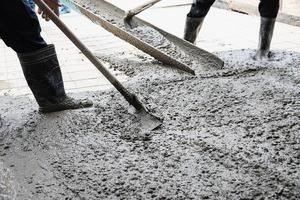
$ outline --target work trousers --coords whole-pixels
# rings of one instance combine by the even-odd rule
[[[215,1],[216,0],[194,0],[190,11],[188,14],[188,17],[201,18],[206,16],[210,8]],[[278,13],[279,7],[279,0],[260,0],[258,8],[261,17],[270,18],[276,18]]]
[[[0,36],[7,46],[11,47],[15,52],[20,53],[29,53],[38,50],[47,46],[47,44],[44,40],[40,35],[41,29],[37,16],[33,10],[30,7],[27,1],[19,0],[1,0],[0,13]]]

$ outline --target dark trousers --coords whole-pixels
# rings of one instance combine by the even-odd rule
[[[29,53],[38,50],[47,46],[46,42],[44,40],[40,35],[41,29],[37,16],[33,10],[30,7],[26,1],[20,0],[1,0],[0,13],[0,36],[3,41],[17,53]]]
[[[259,7],[259,12],[261,17],[270,18],[276,18],[278,13],[279,7],[279,0],[260,0]],[[194,0],[190,12],[188,13],[188,17],[197,17],[197,18],[206,16],[210,8],[215,1],[216,0]]]

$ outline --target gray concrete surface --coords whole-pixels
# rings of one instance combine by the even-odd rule
[[[164,123],[159,129],[145,133],[139,131],[139,124],[121,95],[114,90],[86,92],[73,94],[78,97],[90,97],[94,102],[94,108],[60,112],[44,115],[38,113],[36,103],[27,97],[0,96],[1,106],[0,110],[2,126],[0,138],[0,169],[9,175],[0,176],[1,195],[13,199],[176,199],[300,199],[300,134],[300,56],[299,52],[284,48],[280,49],[273,48],[270,62],[256,62],[251,59],[255,47],[238,44],[247,36],[241,32],[224,29],[224,34],[241,35],[234,45],[224,45],[223,50],[217,53],[225,62],[224,69],[206,70],[193,65],[197,76],[191,76],[163,66],[150,57],[122,43],[126,48],[117,52],[113,47],[104,52],[94,51],[99,58],[110,64],[111,70],[117,70],[129,76],[126,86],[140,97],[149,110],[164,119]],[[247,19],[255,24],[257,19],[238,15],[222,15],[223,11],[216,11],[222,16],[235,21]],[[175,12],[167,12],[168,16],[159,23],[167,30],[172,26],[167,20]],[[288,26],[282,26],[287,28],[281,33],[292,36],[299,30]],[[153,14],[152,21],[159,20],[157,15]],[[206,37],[200,36],[198,44],[203,45],[201,41]],[[215,40],[212,44],[221,45],[222,42]],[[220,37],[217,33],[207,37]],[[162,12],[154,8],[153,12]],[[174,29],[180,29],[179,24]]]

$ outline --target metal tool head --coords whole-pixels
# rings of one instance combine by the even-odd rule
[[[146,132],[154,130],[161,126],[163,121],[162,119],[154,115],[149,113],[146,109],[143,109],[136,111],[136,115],[140,122],[140,127],[141,131]]]
[[[136,117],[136,120],[135,120],[139,125],[140,130],[143,132],[148,132],[153,130],[157,128],[162,125],[163,119],[159,118],[159,117],[152,114],[147,109],[138,98],[136,95],[132,94],[130,95],[130,99],[127,99],[128,101],[132,106],[133,110],[131,109],[130,108],[132,115],[133,113]]]
[[[162,0],[151,0],[147,2],[146,2],[143,4],[138,6],[133,9],[130,10],[125,13],[126,15],[124,19],[125,26],[128,26],[132,28],[132,22],[131,22],[133,17],[141,12],[142,12],[147,9],[151,7],[157,3],[161,1]]]
[[[133,16],[129,15],[125,14],[127,15],[123,18],[124,24],[126,29],[132,29],[138,26],[138,25],[135,21],[134,23]]]

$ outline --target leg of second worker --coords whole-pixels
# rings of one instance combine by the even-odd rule
[[[195,41],[200,30],[204,19],[213,3],[216,1],[214,0],[194,0],[190,11],[187,16],[186,21],[184,32],[184,39],[192,43],[195,43]]]
[[[259,60],[264,59],[268,59],[269,55],[270,46],[273,34],[275,23],[279,8],[279,0],[261,0],[259,6],[259,10],[261,17],[261,21],[259,35],[259,40],[258,49],[254,58],[255,59]]]

